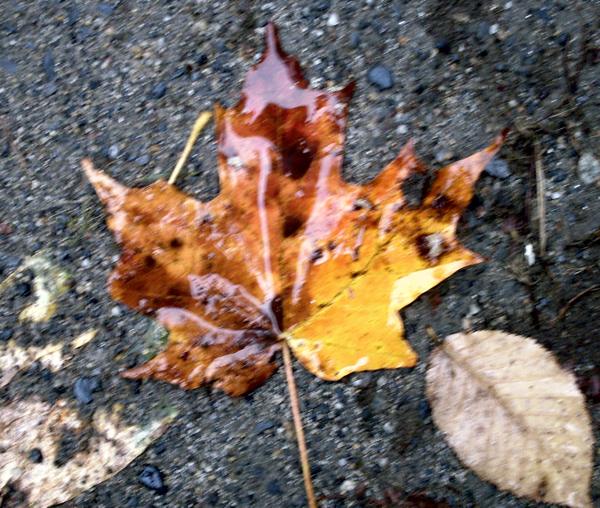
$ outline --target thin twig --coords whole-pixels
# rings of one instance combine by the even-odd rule
[[[168,183],[172,185],[176,180],[181,170],[187,161],[197,138],[212,116],[210,112],[205,111],[200,114],[197,119],[189,136],[184,149],[174,169],[169,178]]]
[[[289,393],[294,425],[300,456],[306,494],[309,508],[317,508],[311,477],[311,474],[301,417],[299,403],[292,366],[290,351],[286,341],[284,339],[283,344],[283,353],[285,372]]]
[[[573,305],[579,300],[588,294],[596,291],[600,290],[600,285],[594,285],[583,290],[569,300],[560,310],[555,320],[556,322],[562,320]]]
[[[535,171],[536,175],[536,197],[538,220],[539,248],[541,258],[545,256],[547,242],[546,227],[546,214],[545,191],[545,182],[544,171],[540,151],[540,145],[538,140],[534,140]]]

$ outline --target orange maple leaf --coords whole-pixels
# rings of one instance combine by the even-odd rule
[[[274,26],[267,28],[267,47],[259,63],[248,72],[239,103],[230,109],[216,108],[220,194],[207,204],[196,200],[161,180],[143,188],[126,188],[92,166],[89,160],[83,162],[84,169],[108,211],[108,224],[122,248],[121,258],[109,281],[113,298],[144,314],[153,316],[170,331],[167,348],[148,362],[125,372],[124,377],[161,379],[191,389],[210,381],[230,395],[241,395],[262,384],[277,369],[273,356],[284,339],[307,370],[324,379],[334,380],[356,371],[414,366],[417,356],[404,339],[399,310],[458,270],[482,259],[459,244],[455,236],[456,223],[472,196],[474,184],[503,141],[502,135],[484,150],[440,170],[419,208],[407,205],[401,187],[407,177],[423,168],[409,142],[395,159],[367,186],[344,183],[340,172],[348,105],[354,84],[335,92],[311,90],[302,75],[298,61],[282,52]]]

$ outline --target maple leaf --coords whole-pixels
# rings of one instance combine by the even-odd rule
[[[417,356],[403,337],[403,327],[398,311],[456,271],[483,259],[461,246],[455,236],[456,223],[472,197],[474,182],[502,144],[501,135],[486,149],[440,170],[419,208],[409,207],[402,193],[402,181],[423,168],[409,142],[395,159],[367,186],[345,183],[341,177],[344,131],[353,84],[334,92],[309,89],[296,59],[282,52],[274,25],[267,26],[266,49],[259,63],[248,72],[239,103],[230,109],[216,107],[220,194],[209,203],[198,202],[162,180],[143,188],[126,188],[84,160],[83,167],[108,211],[108,225],[123,249],[119,262],[109,280],[112,297],[142,313],[153,316],[170,331],[167,348],[145,364],[124,372],[126,378],[157,378],[192,389],[210,381],[230,395],[242,395],[263,383],[276,369],[274,354],[284,339],[307,370],[324,379],[334,380],[356,371],[414,366]]]

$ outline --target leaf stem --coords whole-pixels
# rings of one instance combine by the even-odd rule
[[[292,365],[291,356],[288,344],[283,340],[283,355],[286,378],[289,392],[294,425],[300,456],[305,488],[309,508],[317,508],[312,482],[307,450],[302,422],[300,412],[299,401],[296,388]]]
[[[173,185],[186,162],[199,135],[210,119],[212,115],[210,112],[206,111],[201,113],[196,120],[192,130],[189,136],[184,149],[174,169],[169,178],[168,183]]]

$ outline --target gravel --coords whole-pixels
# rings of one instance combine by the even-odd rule
[[[160,440],[123,471],[63,506],[71,507],[306,506],[284,377],[281,371],[247,398],[231,399],[206,387],[188,393],[161,382],[137,383],[120,378],[119,371],[143,361],[147,319],[115,305],[106,291],[106,279],[118,251],[105,225],[101,206],[80,172],[79,161],[87,156],[126,185],[141,185],[170,175],[198,113],[218,103],[231,105],[238,99],[243,76],[262,49],[262,25],[271,18],[279,27],[284,48],[297,55],[312,86],[333,88],[356,80],[356,92],[350,107],[343,175],[352,182],[368,182],[412,138],[419,156],[433,169],[410,184],[417,197],[435,169],[479,150],[507,126],[515,126],[499,157],[511,169],[508,177],[484,176],[478,184],[472,204],[458,226],[458,238],[487,262],[461,271],[402,311],[407,338],[421,357],[417,368],[372,373],[363,384],[359,375],[334,383],[319,380],[294,364],[315,486],[323,508],[377,505],[387,492],[421,492],[453,506],[520,508],[534,505],[491,487],[461,465],[431,421],[423,384],[425,364],[433,346],[429,326],[440,337],[462,330],[466,316],[474,329],[495,328],[536,338],[579,376],[589,376],[600,360],[593,318],[600,307],[600,293],[592,291],[572,305],[563,320],[554,320],[567,301],[598,282],[600,198],[594,183],[600,146],[596,133],[600,109],[598,67],[592,51],[581,59],[582,21],[597,18],[595,3],[582,0],[534,0],[527,2],[447,2],[442,0],[334,2],[308,0],[259,2],[180,2],[19,0],[3,3],[0,16],[0,221],[10,227],[0,237],[2,279],[15,268],[3,265],[4,253],[20,260],[44,248],[73,276],[73,288],[60,298],[56,315],[49,324],[21,323],[16,317],[32,297],[15,285],[0,294],[0,330],[12,330],[10,339],[25,347],[63,343],[93,328],[99,334],[48,381],[46,369],[23,371],[6,389],[6,397],[40,396],[43,400],[69,399],[73,409],[87,414],[122,403],[127,422],[143,422],[151,407],[167,403],[180,411],[176,421]],[[198,198],[210,199],[218,193],[214,136],[210,128],[203,133],[177,186]],[[538,141],[546,179],[547,254],[539,256],[532,142]],[[159,469],[170,489],[161,494],[140,484],[139,474],[149,462]],[[71,391],[79,378],[101,378],[102,390],[88,392],[93,402],[79,403]],[[595,431],[599,436],[600,403],[589,400]],[[600,478],[596,467],[592,490],[595,505],[600,503]],[[578,86],[566,86],[563,55]],[[529,244],[537,260],[529,267],[523,254]],[[591,31],[590,47],[600,47],[599,31]],[[275,422],[274,426],[257,433],[258,422]],[[169,79],[179,67],[187,70],[175,79]],[[327,25],[335,9],[338,25]],[[471,316],[473,302],[482,310]],[[43,63],[51,53],[53,66]]]

